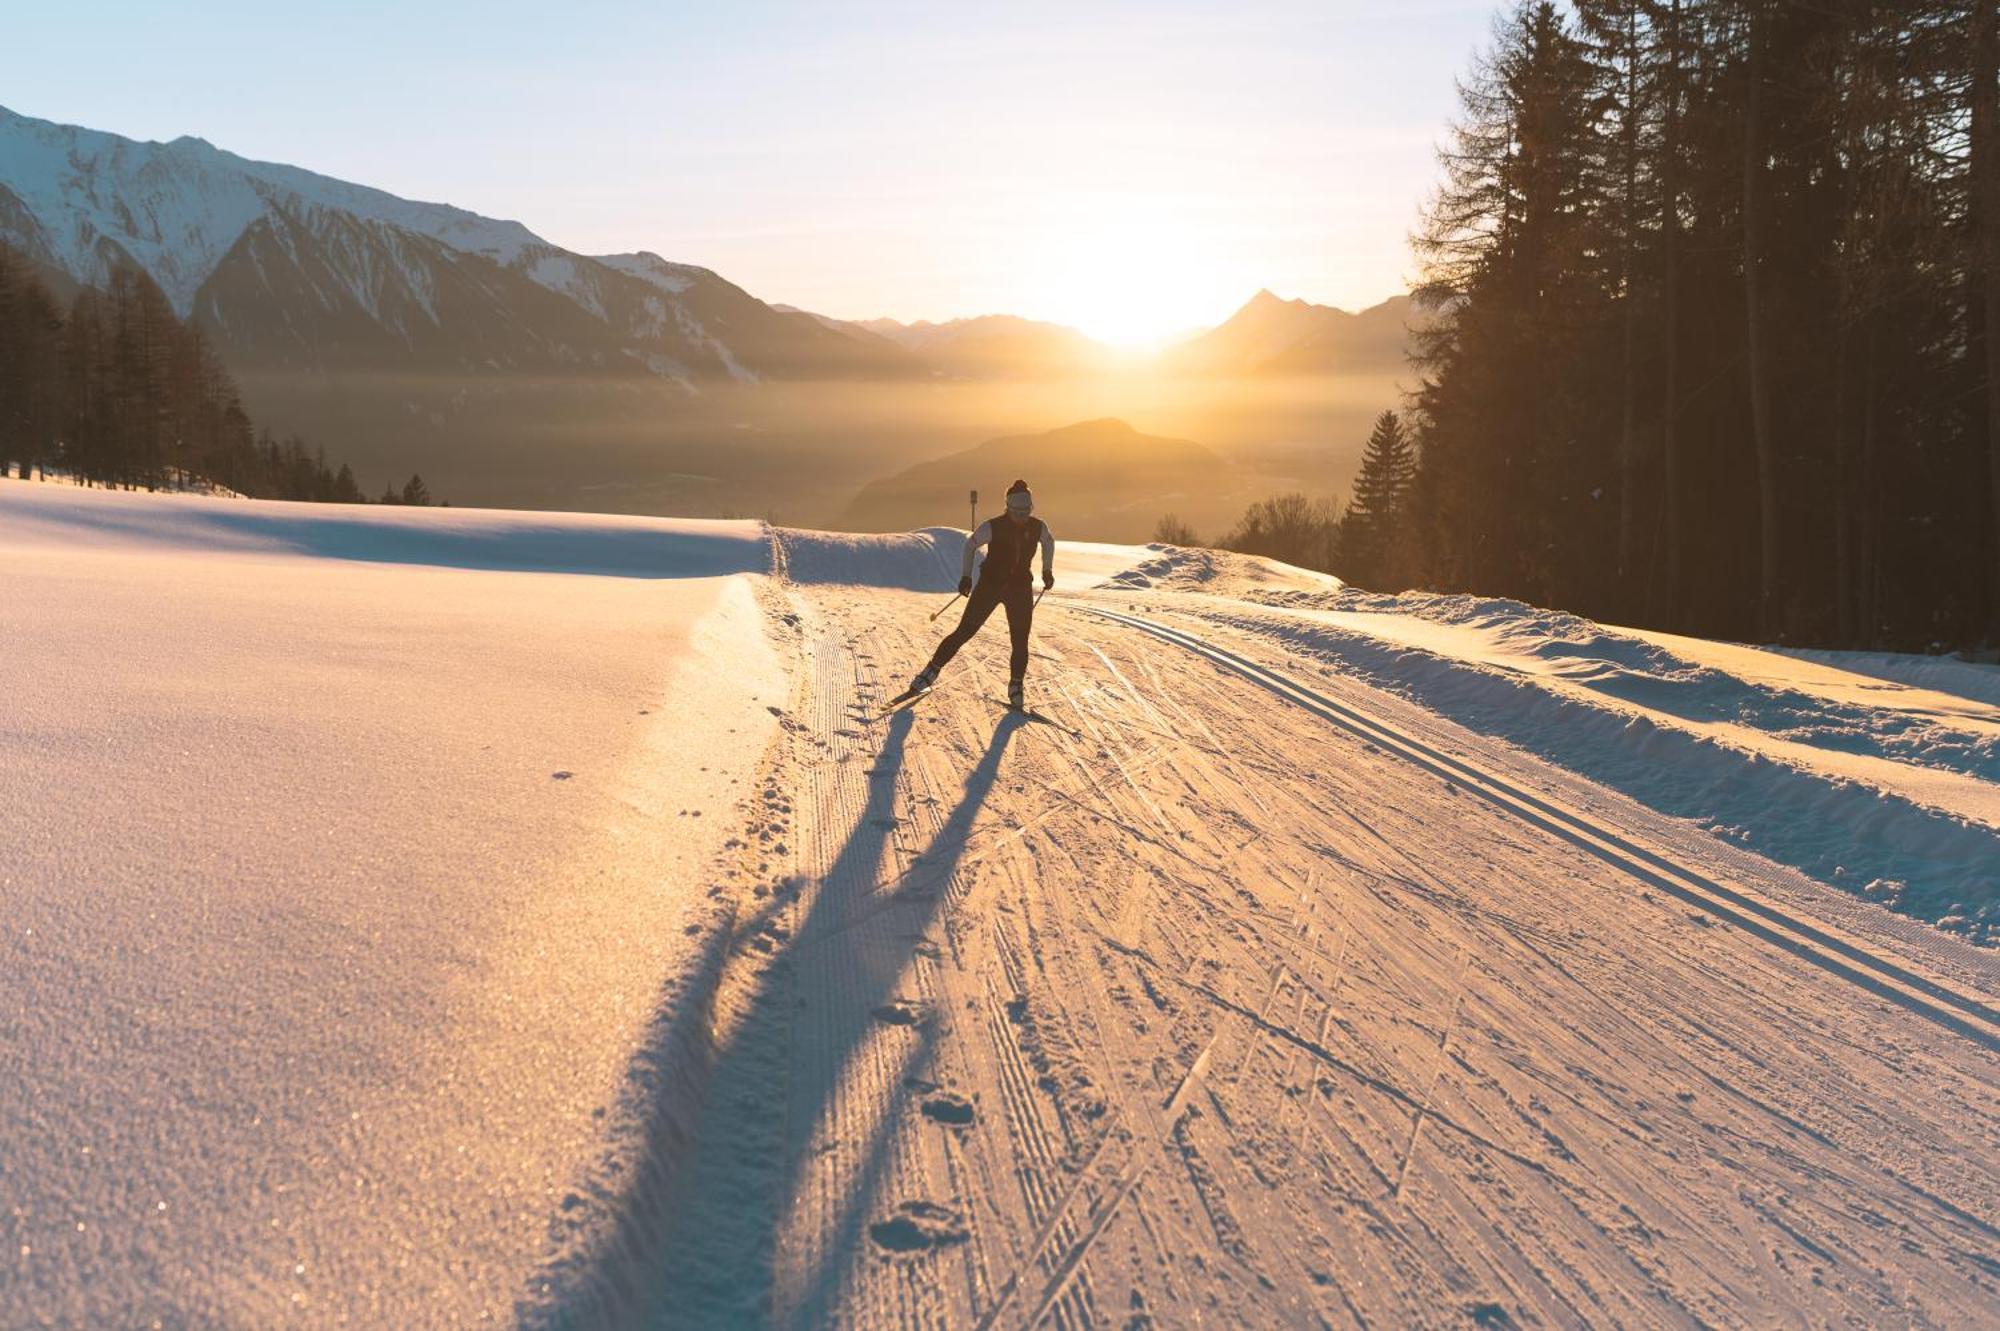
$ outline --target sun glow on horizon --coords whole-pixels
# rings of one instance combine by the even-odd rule
[[[1034,231],[1022,250],[1018,307],[1044,320],[1067,325],[1122,352],[1154,349],[1219,320],[1254,293],[1255,286],[1238,294],[1217,286],[1228,281],[1214,269],[1216,240],[1167,202],[1129,198],[1076,200]]]

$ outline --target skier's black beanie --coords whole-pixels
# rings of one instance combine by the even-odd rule
[[[1011,485],[1006,493],[1010,495],[1019,492],[1027,491],[1029,487],[1024,479],[1016,479]]]

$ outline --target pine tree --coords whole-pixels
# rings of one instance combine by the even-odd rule
[[[332,501],[349,504],[366,502],[365,495],[361,490],[349,465],[343,462],[334,480],[332,490]]]
[[[1974,323],[1978,327],[1985,392],[1985,452],[1988,501],[1986,517],[1987,556],[1984,634],[1987,643],[2000,645],[2000,85],[2000,23],[1990,0],[1972,0],[1969,40],[1968,115],[1968,156],[1971,226],[1971,271],[1977,275],[1969,293]]]
[[[400,500],[404,505],[425,506],[432,504],[431,496],[420,475],[412,474],[402,490]]]
[[[1414,407],[1425,463],[1440,469],[1427,490],[1439,506],[1428,518],[1433,578],[1536,600],[1578,601],[1577,584],[1595,575],[1611,524],[1591,507],[1608,483],[1612,460],[1588,449],[1596,424],[1575,388],[1597,379],[1598,327],[1607,319],[1594,71],[1587,50],[1550,0],[1520,4],[1497,32],[1496,45],[1461,88],[1462,116],[1442,157],[1445,177],[1414,241],[1423,272],[1417,300],[1437,317],[1418,337],[1419,364],[1426,374]]]
[[[1603,230],[1607,253],[1616,253],[1616,272],[1608,293],[1617,303],[1619,362],[1617,474],[1618,500],[1617,575],[1624,580],[1636,569],[1643,465],[1639,432],[1641,410],[1639,368],[1642,307],[1652,285],[1642,270],[1642,254],[1652,241],[1650,194],[1655,182],[1648,168],[1657,149],[1652,132],[1659,96],[1659,37],[1648,0],[1574,0],[1573,7],[1597,74]]]
[[[61,322],[54,299],[21,259],[6,247],[0,244],[0,476],[5,476],[9,460],[17,464],[22,480],[32,476],[35,468],[52,457],[60,432],[61,363],[59,358]]]
[[[1415,450],[1401,421],[1393,411],[1384,411],[1377,419],[1366,443],[1351,502],[1340,525],[1340,575],[1361,585],[1386,590],[1401,590],[1409,576],[1409,496],[1416,472]]]

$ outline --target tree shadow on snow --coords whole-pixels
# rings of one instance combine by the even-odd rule
[[[147,509],[49,507],[34,514],[35,522],[66,524],[87,535],[110,534],[139,544],[186,550],[293,555],[349,561],[507,572],[547,572],[650,579],[672,579],[770,571],[768,543],[761,537],[727,531],[676,530],[636,520],[592,515],[571,522],[539,521],[527,514],[432,509],[376,510],[364,516],[339,516],[340,505],[217,505]]]

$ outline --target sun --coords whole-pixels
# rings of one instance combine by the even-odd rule
[[[1124,350],[1159,346],[1204,320],[1204,292],[1194,275],[1201,266],[1205,237],[1166,210],[1082,205],[1071,210],[1063,225],[1044,235],[1029,266],[1040,289],[1034,303],[1048,319],[1075,327],[1089,336]]]

